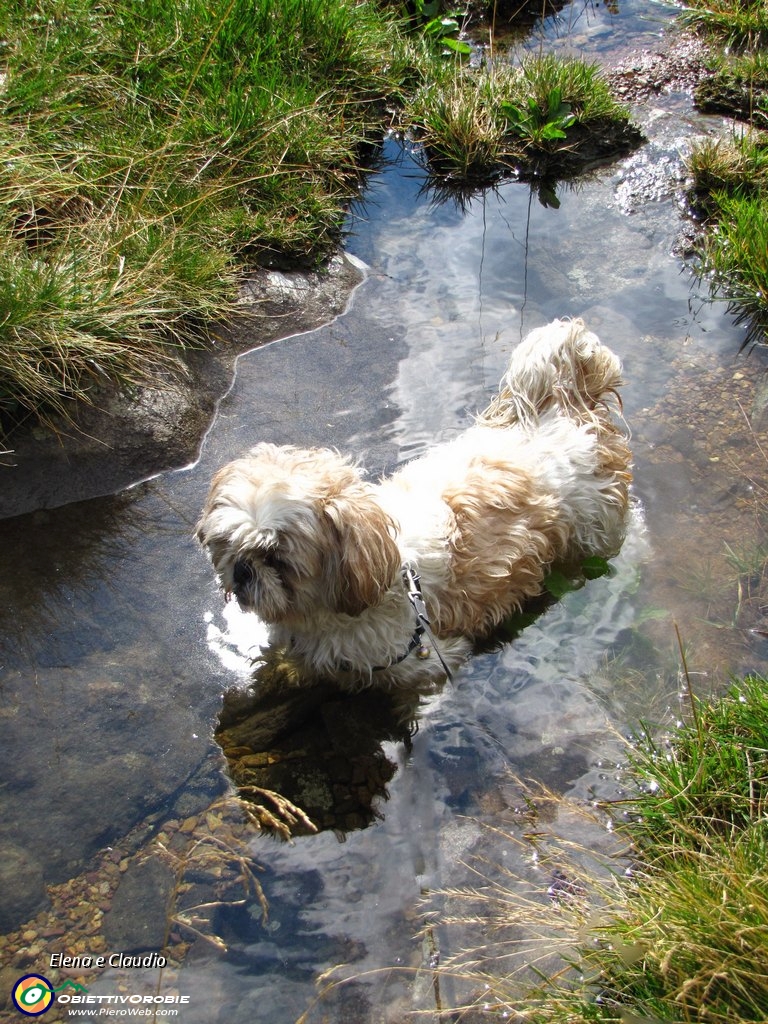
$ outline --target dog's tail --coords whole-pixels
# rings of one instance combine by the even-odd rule
[[[479,418],[479,422],[495,426],[507,426],[517,423],[534,425],[542,415],[554,408],[576,419],[593,420],[598,406],[605,407],[613,397],[620,408],[618,389],[622,385],[620,360],[588,330],[581,319],[555,321],[531,332],[513,353],[509,367],[501,383],[499,392]]]

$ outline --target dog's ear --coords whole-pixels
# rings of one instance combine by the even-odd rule
[[[329,604],[335,611],[357,616],[367,608],[378,604],[400,571],[400,554],[394,539],[396,528],[392,519],[380,507],[371,495],[361,491],[333,498],[323,503],[323,514],[330,525],[333,536],[333,555],[326,565]]]

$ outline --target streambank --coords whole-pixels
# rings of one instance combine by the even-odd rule
[[[0,519],[109,494],[164,471],[193,463],[222,396],[230,389],[238,355],[276,340],[318,328],[343,313],[364,277],[363,265],[341,253],[316,272],[263,270],[251,275],[242,285],[240,317],[217,332],[214,345],[186,352],[178,373],[167,375],[158,388],[138,388],[130,392],[113,387],[101,389],[91,405],[76,404],[69,418],[55,417],[45,427],[30,418],[6,437],[0,456]]]

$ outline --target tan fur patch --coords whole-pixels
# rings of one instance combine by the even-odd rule
[[[363,486],[357,485],[322,503],[323,512],[332,526],[334,558],[326,564],[326,577],[329,597],[333,599],[335,610],[353,616],[361,614],[366,608],[376,606],[396,578],[400,568],[400,553],[394,539],[395,524]]]
[[[541,584],[548,567],[567,544],[568,529],[559,519],[557,502],[553,497],[536,494],[533,482],[527,474],[508,463],[479,460],[471,467],[461,488],[444,490],[443,497],[453,512],[454,529],[450,539],[451,581],[448,594],[440,595],[436,623],[437,634],[463,633],[477,636],[485,634],[527,599],[541,593]]]

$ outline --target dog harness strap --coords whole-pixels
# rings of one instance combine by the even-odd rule
[[[425,627],[420,620],[419,614],[417,610],[417,624],[406,649],[401,655],[393,659],[386,665],[375,666],[370,670],[374,672],[380,671],[384,671],[393,666],[399,664],[407,658],[412,652],[423,648],[423,636],[425,632]],[[406,570],[404,567],[403,572],[403,577],[408,588],[408,583],[406,579]],[[411,593],[409,588],[408,593],[409,599],[411,599]],[[420,586],[418,592],[421,599]],[[418,587],[418,575],[416,581]],[[425,613],[426,609],[424,605]]]
[[[412,638],[407,652],[398,661],[404,660],[414,649],[419,648],[419,656],[424,657],[428,656],[428,649],[424,648],[422,642],[422,636],[426,634],[444,670],[449,681],[453,683],[453,676],[441,654],[431,629],[427,610],[421,589],[420,577],[413,566],[407,564],[402,567],[402,575],[407,591],[407,595],[416,615],[417,626]]]
[[[415,651],[418,657],[425,658],[429,656],[429,649],[423,644],[423,639],[426,634],[444,670],[449,681],[453,683],[453,676],[441,654],[431,630],[427,609],[421,589],[420,577],[414,567],[406,564],[402,567],[401,572],[407,595],[416,616],[416,626],[405,651],[398,657],[393,659],[386,665],[373,666],[371,672],[385,671],[395,665],[399,664]]]

